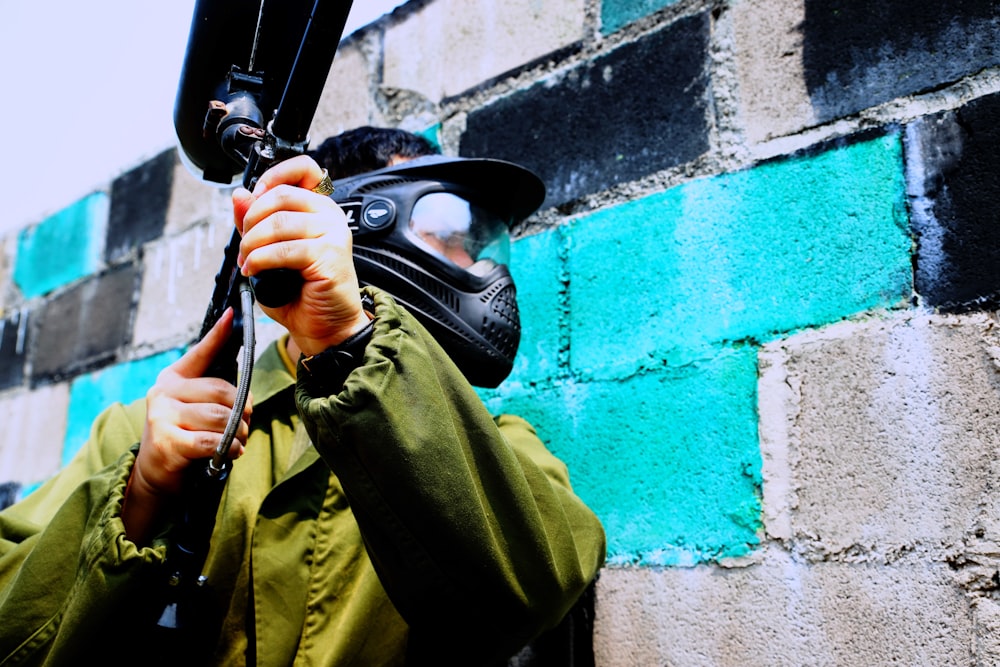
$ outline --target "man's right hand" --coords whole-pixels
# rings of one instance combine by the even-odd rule
[[[140,545],[146,541],[163,508],[180,492],[185,471],[193,461],[210,457],[218,446],[229,419],[237,394],[236,387],[221,379],[202,376],[224,344],[232,328],[233,313],[230,309],[219,320],[206,336],[186,352],[181,358],[161,372],[146,397],[146,421],[139,450],[126,491],[122,514],[127,537]],[[235,459],[242,454],[249,432],[251,405],[249,399],[230,451],[230,456]]]

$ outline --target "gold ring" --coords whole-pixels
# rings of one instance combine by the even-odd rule
[[[319,184],[312,188],[312,191],[322,195],[329,195],[333,193],[334,189],[332,181],[327,170],[323,168],[323,177]]]

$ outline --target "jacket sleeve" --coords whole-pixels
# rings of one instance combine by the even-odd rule
[[[0,629],[0,664],[43,664],[47,657],[85,655],[111,616],[126,616],[137,581],[148,569],[148,563],[162,561],[163,548],[140,548],[126,539],[120,515],[121,502],[134,459],[134,446],[139,440],[136,411],[114,405],[95,422],[89,442],[66,467],[28,497],[0,513]]]
[[[468,658],[486,659],[511,654],[540,632],[556,625],[597,573],[605,554],[604,533],[596,517],[571,490],[565,465],[548,452],[527,422],[514,416],[493,417],[450,359],[416,320],[384,294],[376,293],[375,331],[361,367],[352,372],[339,395],[311,396],[306,381],[297,384],[297,403],[314,443],[340,480],[362,532],[369,555],[393,603],[417,635],[438,646],[454,646]]]

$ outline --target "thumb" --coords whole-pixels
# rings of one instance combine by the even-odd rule
[[[228,308],[205,336],[188,350],[173,366],[174,370],[183,377],[190,378],[202,377],[209,368],[215,358],[222,349],[231,334],[234,315],[233,308]]]

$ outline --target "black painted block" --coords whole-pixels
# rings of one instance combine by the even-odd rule
[[[106,260],[110,265],[121,260],[135,248],[162,235],[164,230],[177,159],[175,150],[171,149],[160,154],[114,180],[112,186],[106,245]]]
[[[28,339],[29,330],[27,325],[29,318],[28,311],[17,311],[9,314],[0,324],[0,369],[0,390],[18,386],[24,382],[25,364],[27,359]]]
[[[805,19],[801,25],[806,83],[815,113],[820,121],[842,117],[898,97],[934,89],[990,66],[1000,65],[1000,14],[996,0],[878,0],[805,0]]]
[[[33,322],[34,342],[31,353],[33,382],[58,380],[105,364],[114,359],[118,349],[129,341],[131,334],[132,313],[139,276],[137,267],[129,262],[81,283],[45,304]]]
[[[537,172],[545,182],[549,192],[544,206],[555,205],[694,160],[708,149],[708,77],[710,18],[705,13],[676,21],[668,27],[509,96],[469,114],[460,149],[462,156],[499,158],[515,161]]]
[[[16,482],[8,482],[4,483],[0,483],[0,511],[12,505],[17,501],[17,497],[20,490],[20,484]]]
[[[995,94],[977,100],[959,109],[927,117],[915,123],[908,134],[910,155],[919,155],[919,168],[912,164],[908,171],[913,182],[909,184],[911,221],[917,240],[915,271],[915,288],[927,304],[948,312],[960,312],[975,309],[994,309],[1000,306],[1000,178],[1000,95]]]

